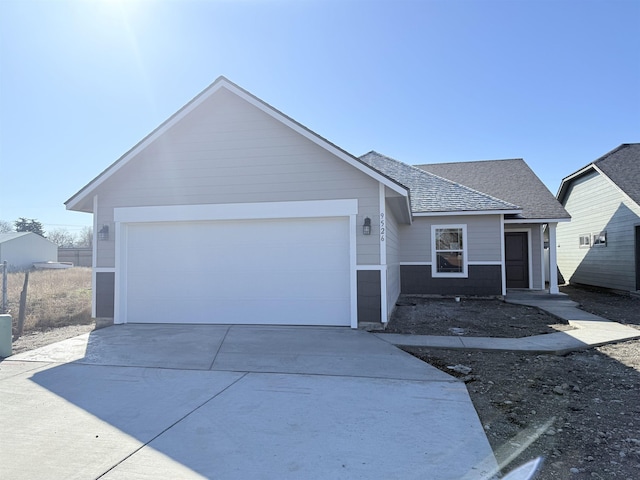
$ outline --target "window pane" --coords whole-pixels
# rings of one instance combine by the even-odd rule
[[[443,252],[439,252],[437,256],[437,271],[441,273],[458,273],[463,272],[463,252],[451,252],[447,253]]]
[[[462,241],[462,229],[456,228],[454,229],[436,229],[436,251],[440,251],[443,250],[447,251],[454,250],[462,250],[464,247]]]
[[[593,237],[593,243],[591,243],[595,246],[606,246],[607,242],[607,236],[606,232],[601,232],[598,234],[594,234]]]

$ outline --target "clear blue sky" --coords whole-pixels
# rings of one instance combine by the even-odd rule
[[[385,1],[347,0],[272,1],[0,0],[0,219],[12,222],[19,217],[36,218],[49,231],[61,226],[72,232],[92,223],[91,215],[65,211],[64,202],[221,74],[356,156],[373,149],[411,164],[523,157],[555,195],[562,178],[622,143],[640,142],[640,0]]]

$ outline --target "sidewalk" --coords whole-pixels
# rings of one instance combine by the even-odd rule
[[[640,330],[620,324],[578,309],[577,304],[563,294],[551,295],[543,291],[514,291],[507,294],[505,301],[509,303],[536,307],[568,323],[576,329],[568,331],[518,338],[471,337],[455,336],[437,336],[376,333],[379,338],[397,346],[404,346],[495,351],[520,351],[564,355],[570,352],[636,338],[640,338]]]

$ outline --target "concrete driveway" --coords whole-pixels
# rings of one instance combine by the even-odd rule
[[[497,465],[464,384],[366,332],[342,328],[174,325],[125,325],[110,327],[6,359],[0,365],[0,479],[156,479],[161,478],[272,479],[295,478],[316,479],[469,479],[488,478]]]

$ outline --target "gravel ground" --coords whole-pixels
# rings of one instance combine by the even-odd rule
[[[572,353],[565,356],[528,354],[516,352],[486,352],[416,348],[405,348],[409,352],[440,369],[464,381],[498,460],[506,472],[531,459],[541,456],[545,459],[537,479],[640,479],[640,340],[633,340]],[[494,300],[447,300],[402,297],[387,331],[413,334],[519,337],[568,329],[567,325],[533,308],[507,304]],[[561,289],[584,310],[640,329],[640,300],[627,296],[566,286]]]
[[[24,334],[13,342],[12,350],[13,354],[16,354],[35,349],[89,332],[95,329],[95,323],[83,325],[73,325],[51,329],[44,331],[32,331]]]

